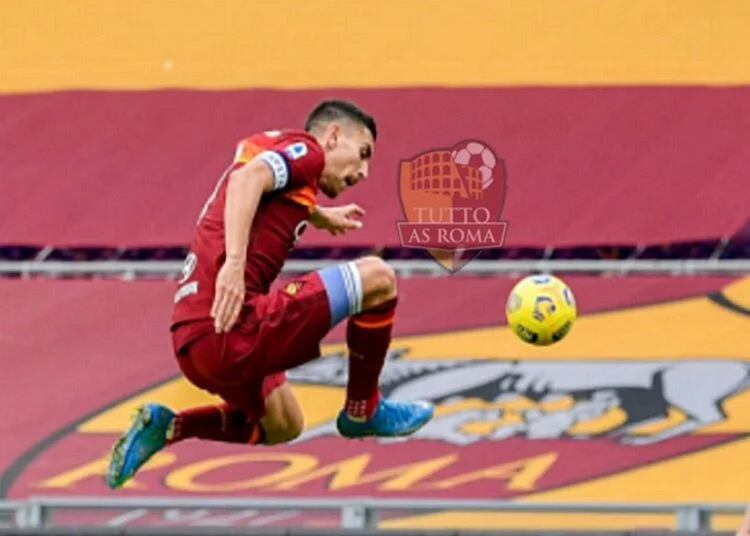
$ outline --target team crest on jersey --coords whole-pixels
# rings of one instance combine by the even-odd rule
[[[297,142],[285,148],[284,151],[285,153],[290,159],[295,160],[304,156],[307,152],[307,145],[303,142]]]
[[[290,282],[285,286],[284,291],[288,295],[293,297],[297,295],[302,288],[303,284],[302,282]]]

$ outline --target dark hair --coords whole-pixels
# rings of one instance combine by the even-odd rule
[[[371,132],[374,140],[377,140],[377,128],[375,119],[353,103],[347,101],[334,99],[324,101],[318,104],[309,114],[305,124],[305,130],[309,132],[319,125],[324,124],[343,119],[348,119],[363,125]]]

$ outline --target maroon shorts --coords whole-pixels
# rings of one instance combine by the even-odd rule
[[[265,402],[270,393],[286,381],[285,371],[320,356],[320,344],[331,328],[331,316],[326,290],[317,272],[290,280],[268,294],[249,296],[238,323],[229,333],[216,334],[210,319],[186,323],[175,328],[172,335],[178,363],[185,377],[196,386],[220,397],[228,403],[259,419],[265,414]]]

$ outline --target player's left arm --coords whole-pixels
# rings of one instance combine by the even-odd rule
[[[308,205],[310,212],[310,223],[317,228],[329,231],[334,236],[353,230],[361,228],[363,224],[357,218],[364,216],[364,210],[357,205],[353,204],[337,207],[322,207],[315,204],[313,192],[317,191],[317,182],[324,165],[324,156],[320,147],[303,138],[295,137],[270,148],[283,158],[288,172],[288,180],[284,181],[283,188],[288,190],[311,192],[309,196],[302,194],[296,196],[298,200]]]
[[[324,166],[324,155],[320,146],[302,137],[295,136],[290,139],[286,139],[270,148],[285,160],[288,172],[288,179],[284,184],[284,188],[297,194],[293,197],[309,207],[310,213],[310,223],[317,228],[330,231],[333,235],[362,227],[360,223],[356,218],[364,215],[364,211],[357,205],[349,205],[341,207],[320,207],[315,202],[315,194],[318,189],[317,183]]]

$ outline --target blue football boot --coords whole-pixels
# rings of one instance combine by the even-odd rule
[[[360,421],[351,417],[343,410],[339,414],[337,420],[337,431],[346,438],[362,438],[370,436],[379,437],[401,437],[411,435],[429,422],[434,417],[434,406],[430,403],[422,401],[394,401],[381,398],[375,412],[370,419]]]
[[[167,440],[167,434],[175,415],[170,409],[160,404],[148,403],[138,408],[133,423],[127,432],[117,441],[112,450],[107,477],[107,484],[112,489],[117,489],[127,482],[154,454],[165,447]]]

